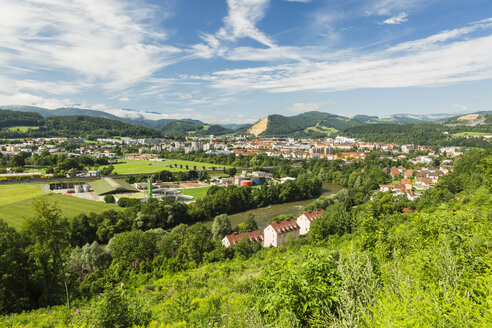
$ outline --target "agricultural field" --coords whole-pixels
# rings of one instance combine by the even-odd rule
[[[33,184],[19,184],[15,185],[4,185],[0,186],[0,217],[10,225],[17,229],[21,227],[25,218],[33,215],[34,213],[32,205],[34,200],[43,199],[49,202],[57,202],[63,216],[70,218],[82,213],[96,212],[97,213],[112,209],[120,209],[117,205],[108,204],[79,198],[73,196],[51,193],[46,195],[39,185]]]
[[[134,174],[155,173],[163,170],[167,170],[172,172],[187,171],[194,168],[195,165],[198,170],[202,170],[204,166],[206,169],[210,169],[213,167],[215,167],[217,171],[222,170],[224,166],[207,163],[196,162],[192,161],[178,160],[152,161],[148,160],[130,160],[122,159],[121,162],[125,162],[120,164],[113,164],[114,168],[114,172],[118,174]],[[100,169],[104,168],[106,166],[101,166]],[[231,166],[226,166],[224,167],[228,168]],[[188,169],[185,168],[188,164]]]
[[[193,188],[181,189],[182,194],[187,195],[193,196],[195,201],[203,198],[205,197],[210,186],[208,186],[206,187]]]
[[[30,129],[32,130],[36,130],[40,128],[37,126],[13,126],[15,127],[10,127],[6,129],[9,131],[13,131],[26,132]]]

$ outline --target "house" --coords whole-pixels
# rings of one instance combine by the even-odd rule
[[[393,177],[398,176],[401,174],[400,170],[399,170],[395,167],[391,167],[390,171],[390,175]]]
[[[314,219],[315,219],[325,212],[323,211],[325,210],[320,210],[316,211],[312,211],[304,212],[296,219],[296,221],[299,226],[300,227],[299,232],[300,235],[304,235],[308,233],[310,229],[310,226]]]
[[[407,178],[412,177],[413,175],[413,171],[412,169],[408,169],[404,171],[404,177]]]
[[[410,179],[401,179],[401,184],[405,186],[403,187],[406,189],[412,189],[413,187],[413,185]]]
[[[262,243],[263,241],[263,236],[258,232],[260,231],[256,230],[251,232],[237,233],[238,232],[228,235],[227,235],[222,239],[222,243],[225,248],[229,247],[235,244],[245,236],[247,236],[248,237],[250,241],[255,242]]]
[[[391,191],[395,189],[395,186],[393,185],[388,185],[380,184],[379,187],[380,187],[380,191],[382,192]]]
[[[295,239],[299,237],[299,230],[300,228],[296,220],[292,219],[281,221],[275,221],[268,225],[264,230],[264,247],[267,247],[271,246],[276,247],[285,244],[288,235],[292,235]]]

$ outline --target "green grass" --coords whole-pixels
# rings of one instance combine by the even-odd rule
[[[39,129],[39,126],[13,126],[15,127],[11,127],[7,128],[7,130],[12,131],[26,132],[30,129],[35,130]]]
[[[476,132],[459,132],[461,133],[456,133],[452,135],[455,136],[462,137],[466,135],[473,136],[480,136],[489,135],[492,133]]]
[[[13,185],[0,185],[0,207],[13,203],[43,195],[45,193],[38,184],[15,184]],[[0,209],[0,218],[3,213]]]
[[[203,165],[207,169],[211,169],[212,167],[216,167],[216,170],[221,170],[225,165],[220,165],[205,163],[191,161],[179,160],[154,161],[140,160],[131,160],[121,159],[120,161],[125,163],[121,164],[113,164],[114,168],[114,172],[118,174],[134,174],[155,173],[163,170],[167,170],[172,172],[187,171],[186,166],[188,164],[188,170],[193,169],[195,165],[198,170],[202,170]],[[101,166],[100,169],[101,169],[106,166]],[[177,167],[173,167],[176,163]],[[228,168],[231,166],[226,166],[224,167]],[[179,166],[182,165],[182,168]]]
[[[109,204],[78,198],[74,196],[51,193],[42,196],[34,197],[7,204],[0,206],[0,217],[6,221],[10,225],[17,229],[21,227],[25,218],[35,215],[32,206],[34,200],[42,199],[51,202],[56,202],[61,211],[62,215],[66,217],[71,218],[79,214],[94,212],[98,213],[112,209],[119,209],[118,205]]]
[[[208,186],[206,187],[193,188],[181,189],[182,194],[187,195],[193,196],[195,201],[203,198],[205,197],[210,186]]]
[[[308,131],[317,132],[325,133],[329,134],[338,132],[338,130],[333,128],[326,127],[318,124],[315,124],[317,125],[313,127],[309,127],[305,129],[305,132],[310,132]]]

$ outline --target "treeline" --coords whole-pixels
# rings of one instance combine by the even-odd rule
[[[32,112],[23,112],[8,110],[0,109],[0,129],[5,127],[24,126],[38,126],[43,124],[43,118],[40,114]]]
[[[425,145],[434,147],[455,146],[485,148],[490,148],[491,144],[487,141],[483,139],[458,137],[452,137],[453,133],[472,131],[492,133],[492,129],[490,126],[476,127],[446,127],[440,124],[426,123],[421,123],[417,124],[373,124],[357,126],[349,128],[343,131],[344,135],[365,141],[404,144],[412,144]]]
[[[99,117],[79,116],[62,116],[43,118],[38,113],[8,111],[2,110],[0,113],[4,119],[2,124],[6,127],[21,124],[32,126],[39,126],[39,129],[31,129],[27,131],[11,131],[5,128],[0,130],[0,138],[24,138],[47,137],[82,137],[91,140],[98,138],[103,138],[116,136],[131,137],[164,137],[166,133],[157,130],[141,126],[137,126],[106,118]],[[20,118],[25,116],[29,119],[21,122]],[[6,116],[3,112],[8,112]]]

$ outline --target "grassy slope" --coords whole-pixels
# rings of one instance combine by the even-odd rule
[[[164,170],[167,170],[173,172],[186,171],[186,165],[188,165],[188,169],[193,169],[194,166],[196,166],[198,170],[202,170],[203,165],[208,169],[216,166],[217,170],[222,169],[224,166],[207,163],[196,162],[192,161],[178,160],[168,160],[160,162],[161,161],[153,162],[155,161],[137,160],[122,160],[123,164],[114,164],[114,172],[121,174],[131,174],[154,173]],[[179,168],[181,164],[184,168]],[[231,167],[226,165],[225,168]],[[177,167],[173,167],[176,163]],[[103,168],[104,166],[100,167]]]
[[[202,198],[206,196],[207,192],[210,187],[208,185],[207,187],[193,188],[183,189],[181,190],[182,194],[189,195],[193,196],[195,200],[201,199]]]
[[[45,193],[38,184],[16,184],[14,185],[0,185],[0,207],[9,204],[17,202],[39,196],[43,195]],[[0,216],[3,211],[0,211]]]
[[[57,202],[60,209],[61,209],[62,215],[70,218],[82,213],[96,212],[97,213],[112,209],[118,209],[119,207],[115,205],[78,198],[74,196],[64,195],[51,193],[49,194],[25,199],[0,206],[0,217],[13,227],[20,228],[25,218],[33,215],[34,213],[32,205],[34,200],[41,199],[51,202]]]
[[[35,130],[39,129],[39,127],[37,126],[15,126],[13,127],[9,127],[8,129],[9,131],[13,131],[26,132],[30,129]]]

